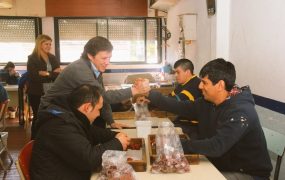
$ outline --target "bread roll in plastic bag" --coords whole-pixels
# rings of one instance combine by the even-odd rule
[[[137,179],[135,173],[135,172],[132,167],[132,166],[127,163],[126,152],[124,151],[106,150],[102,156],[102,170],[99,175],[97,179],[98,180],[135,180]]]
[[[190,171],[190,167],[188,162],[185,156],[184,155],[183,149],[178,134],[176,134],[174,126],[171,122],[161,122],[158,127],[158,131],[156,135],[156,149],[157,157],[155,161],[152,166],[151,171],[153,173],[185,173]]]

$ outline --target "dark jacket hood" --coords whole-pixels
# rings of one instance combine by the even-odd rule
[[[240,104],[238,105],[250,103],[251,104],[254,106],[255,102],[250,90],[249,86],[245,86],[240,88],[241,87],[236,86],[231,90],[229,98],[225,101],[216,107],[222,107],[229,103],[234,104]]]
[[[231,98],[238,103],[241,102],[248,102],[252,104],[255,104],[254,99],[253,97],[249,86],[245,86],[240,88],[239,87],[235,87],[238,89],[238,93],[236,94],[235,94],[231,92]]]
[[[49,106],[45,109],[39,111],[38,114],[38,120],[37,125],[36,125],[38,129],[44,124],[48,121],[52,119],[57,118],[61,119],[67,122],[68,123],[74,123],[72,122],[76,119],[80,119],[85,126],[90,126],[90,123],[86,116],[78,111],[78,110],[71,107],[70,107],[69,103],[68,98],[67,96],[59,96],[61,97],[54,98],[51,102]]]

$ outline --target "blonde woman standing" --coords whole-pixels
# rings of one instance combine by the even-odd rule
[[[35,47],[32,54],[28,56],[27,71],[28,71],[29,83],[27,91],[30,105],[31,105],[33,112],[33,121],[31,129],[31,139],[35,139],[35,127],[37,119],[38,109],[40,102],[41,96],[48,90],[52,83],[56,78],[61,71],[60,67],[60,63],[54,55],[50,53],[52,39],[46,35],[39,35],[36,40]]]

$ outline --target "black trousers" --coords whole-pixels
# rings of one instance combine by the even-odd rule
[[[31,138],[32,140],[35,139],[36,135],[36,131],[37,131],[36,127],[38,111],[40,103],[41,96],[39,95],[35,95],[29,94],[28,97],[30,106],[32,107],[33,115],[33,117],[31,129]]]

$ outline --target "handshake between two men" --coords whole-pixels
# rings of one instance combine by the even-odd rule
[[[133,86],[134,87],[137,89],[138,89],[138,93],[135,94],[133,93],[132,103],[135,104],[133,103],[141,104],[147,103],[151,102],[147,99],[146,98],[149,94],[150,89],[151,89],[149,84],[149,80],[147,79],[137,78]]]

